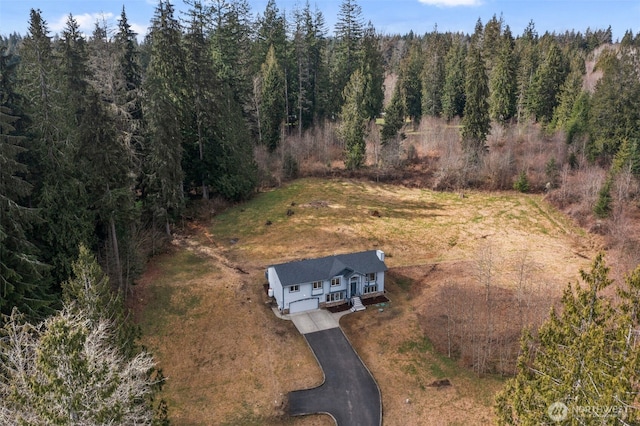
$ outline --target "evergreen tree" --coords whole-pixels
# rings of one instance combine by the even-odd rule
[[[587,134],[589,130],[589,121],[591,96],[588,92],[582,91],[578,96],[572,107],[571,115],[566,125],[566,140],[567,144],[571,144],[577,136]]]
[[[422,116],[422,82],[421,77],[424,66],[422,50],[419,42],[415,42],[410,46],[408,55],[400,66],[400,70],[397,84],[400,84],[405,104],[406,112],[413,122],[415,126],[419,121]]]
[[[424,60],[424,65],[421,76],[422,84],[422,104],[421,108],[422,114],[434,117],[439,117],[442,113],[442,103],[443,91],[445,83],[445,59],[447,51],[450,47],[447,42],[445,36],[435,31],[432,34],[428,35],[426,53]]]
[[[381,136],[382,144],[384,145],[388,143],[398,136],[398,132],[403,128],[405,119],[404,103],[400,89],[397,84],[394,91],[388,106],[385,108],[385,120],[381,132]]]
[[[252,43],[254,25],[250,17],[250,8],[246,0],[214,0],[211,5],[211,11],[214,29],[212,34],[213,56],[217,74],[221,82],[233,88],[235,100],[243,106],[243,115],[247,116],[247,112],[253,110],[253,103],[250,98],[253,91],[253,73],[256,68],[253,64],[251,49],[248,48]],[[264,62],[264,56],[258,63]]]
[[[538,42],[538,36],[532,20],[525,29],[522,36],[517,39],[515,49],[518,60],[517,83],[518,91],[517,106],[517,118],[519,123],[531,114],[529,96],[531,83],[538,67],[538,52],[537,48]]]
[[[261,84],[259,110],[260,140],[272,152],[278,147],[281,137],[282,126],[285,119],[285,80],[283,72],[277,61],[275,54],[275,50],[273,47],[269,49],[265,62],[262,66],[261,75]]]
[[[60,282],[67,278],[71,270],[71,264],[77,256],[78,245],[82,243],[93,246],[94,215],[89,207],[90,203],[76,160],[79,152],[81,128],[90,124],[83,120],[89,86],[88,59],[84,40],[78,29],[78,23],[70,16],[61,38],[57,41],[57,51],[55,56],[46,24],[42,19],[39,11],[32,10],[29,32],[21,52],[21,91],[26,101],[25,111],[31,118],[28,130],[33,137],[32,148],[29,152],[30,178],[34,185],[33,199],[40,210],[43,221],[34,229],[33,239],[41,249],[43,261],[52,266],[51,272],[55,281]]]
[[[501,41],[498,53],[492,70],[490,76],[490,115],[492,119],[504,125],[515,116],[516,108],[516,69],[513,52],[514,45],[512,36],[508,26],[507,26]]]
[[[276,60],[280,67],[284,68],[285,66],[287,45],[286,20],[283,14],[281,14],[276,4],[275,0],[268,0],[265,10],[261,18],[259,18],[257,24],[258,28],[257,33],[257,39],[255,44],[256,54],[256,61],[259,65],[265,62],[271,48],[273,48]]]
[[[597,65],[604,75],[598,82],[590,102],[589,119],[589,126],[590,140],[587,149],[591,159],[601,158],[606,161],[610,161],[619,148],[621,142],[626,139],[630,141],[640,141],[640,86],[640,79],[637,55],[634,49],[621,49],[619,53],[606,53],[602,55]]]
[[[20,134],[21,117],[16,114],[19,100],[14,88],[16,63],[12,61],[11,55],[5,54],[7,48],[3,46],[0,49],[0,314],[9,314],[15,306],[31,316],[43,315],[53,299],[47,281],[44,279],[46,268],[38,259],[36,246],[29,240],[28,233],[39,219],[35,210],[25,206],[25,202],[31,193],[31,185],[24,179],[28,171],[27,166],[20,161],[20,157],[26,150],[25,146],[26,138]]]
[[[333,60],[330,79],[331,81],[329,97],[329,114],[336,114],[341,110],[341,106],[346,99],[343,96],[343,92],[354,71],[360,67],[361,60],[360,51],[360,45],[364,30],[362,15],[362,9],[355,0],[342,0],[335,27],[335,43],[333,53]]]
[[[145,102],[145,114],[148,125],[149,137],[146,148],[144,189],[143,193],[147,209],[155,225],[164,225],[166,234],[170,234],[170,224],[182,211],[184,201],[183,188],[184,173],[182,167],[182,101],[186,100],[184,87],[185,79],[181,26],[174,16],[174,8],[169,1],[160,1],[156,9],[149,36],[151,55],[146,77]]]
[[[602,219],[608,217],[611,212],[612,208],[612,199],[611,192],[613,180],[610,174],[605,180],[603,184],[598,193],[598,199],[593,207],[593,211],[596,217]]]
[[[135,206],[136,185],[141,177],[142,167],[144,128],[142,112],[141,71],[136,35],[131,29],[123,7],[120,17],[117,31],[112,39],[107,38],[108,30],[105,23],[96,23],[96,28],[88,43],[91,84],[94,94],[89,96],[84,121],[90,125],[83,127],[79,154],[77,163],[83,165],[80,169],[92,200],[92,207],[97,212],[96,231],[99,240],[98,251],[104,260],[105,270],[126,295],[128,291],[128,286],[139,271],[142,264],[142,255],[139,251],[135,237],[140,226],[140,213]]]
[[[225,84],[221,84],[219,91],[221,101],[217,107],[217,123],[213,130],[216,142],[213,146],[212,158],[214,158],[213,168],[215,172],[212,177],[214,191],[230,201],[242,201],[250,197],[256,187],[257,177],[257,169],[253,156],[253,150],[254,144],[245,121],[237,118],[242,116],[242,106],[234,99],[234,90]]]
[[[492,18],[488,21],[484,27],[482,40],[482,56],[485,62],[487,68],[487,72],[491,75],[494,67],[498,60],[498,56],[501,54],[504,42],[504,37],[502,33],[503,21],[501,16],[499,20],[494,13]]]
[[[298,86],[296,73],[291,71],[296,69],[293,63],[292,49],[289,48],[289,42],[287,38],[287,23],[285,15],[278,10],[275,0],[269,0],[262,17],[258,18],[255,48],[256,52],[254,61],[258,66],[254,74],[260,74],[263,79],[261,83],[265,83],[264,78],[264,64],[268,62],[271,49],[273,49],[273,53],[277,67],[282,75],[279,83],[282,97],[284,101],[282,111],[278,111],[279,120],[283,121],[277,124],[278,129],[283,124],[282,130],[288,130],[288,118],[290,114],[295,114],[292,110],[295,103],[295,91]],[[264,125],[262,118],[260,115],[258,119],[260,127]],[[262,98],[262,94],[257,94],[258,98]],[[260,137],[264,136],[260,128]],[[271,147],[273,140],[267,143]],[[279,131],[275,146],[280,136]],[[260,111],[263,116],[265,111]],[[262,90],[265,84],[261,84]],[[262,143],[266,142],[261,138]]]
[[[345,146],[345,153],[346,157],[345,162],[347,169],[357,169],[363,166],[366,159],[366,145],[365,141],[367,120],[368,121],[364,106],[365,98],[365,89],[366,81],[360,70],[356,70],[353,74],[347,86],[345,87],[344,94],[345,101],[340,115],[341,121],[339,130],[339,134]]]
[[[584,60],[581,56],[577,55],[571,59],[570,71],[560,89],[558,96],[558,105],[555,110],[552,122],[555,128],[560,129],[568,130],[568,125],[571,119],[573,108],[578,98],[582,92],[582,88],[584,76]]]
[[[82,113],[84,109],[89,89],[89,81],[90,75],[89,62],[86,41],[79,29],[79,25],[75,18],[70,14],[63,30],[61,39],[58,45],[60,60],[60,66],[67,106],[67,113],[71,115],[68,119],[72,127],[67,130],[74,130],[82,121]]]
[[[102,244],[109,259],[110,271],[121,291],[125,292],[129,282],[125,277],[122,264],[124,260],[120,250],[121,240],[128,238],[129,223],[136,220],[133,192],[134,187],[132,153],[130,149],[119,140],[113,120],[95,93],[90,99],[83,116],[84,123],[81,127],[80,138],[81,142],[79,154],[76,160],[90,203],[88,207],[95,212],[95,227],[99,237],[104,240]]]
[[[364,33],[361,47],[362,53],[362,59],[361,70],[366,81],[364,105],[366,115],[371,121],[380,115],[383,107],[384,95],[384,73],[382,56],[378,46],[379,39],[372,24],[370,22]]]
[[[459,38],[455,38],[445,58],[445,80],[442,97],[442,103],[443,115],[448,121],[457,116],[462,116],[465,106],[466,96],[464,88],[465,86],[465,59],[467,55],[467,48],[463,41]]]
[[[110,321],[112,332],[110,338],[111,344],[128,357],[134,357],[136,351],[135,340],[138,336],[138,330],[129,320],[124,303],[124,296],[121,290],[113,290],[108,277],[98,263],[95,257],[88,248],[81,246],[79,250],[79,258],[72,264],[73,274],[62,286],[63,290],[63,300],[68,309],[85,316],[91,327],[97,327],[101,321]]]
[[[124,356],[112,343],[112,326],[105,318],[94,324],[82,311],[75,312],[71,309],[66,309],[36,325],[26,323],[15,313],[4,321],[5,325],[0,334],[3,348],[0,358],[0,369],[3,373],[3,378],[0,382],[0,424],[54,424],[59,425],[152,424],[154,420],[154,410],[150,402],[157,389],[159,379],[154,373],[154,360],[147,352],[141,352],[131,358]]]
[[[226,75],[217,73],[218,65],[215,56],[218,41],[215,34],[220,28],[212,29],[210,19],[212,10],[199,1],[193,1],[190,8],[187,32],[185,36],[186,66],[185,90],[191,102],[182,106],[184,117],[183,144],[184,148],[183,167],[188,188],[201,186],[203,198],[208,198],[210,193],[218,194],[230,200],[238,200],[246,198],[255,187],[255,168],[252,157],[252,143],[246,122],[243,118],[242,108],[236,94],[230,87],[230,80],[223,80]],[[213,44],[214,56],[211,55],[211,44]],[[240,163],[244,167],[236,167]]]
[[[553,116],[553,113],[558,103],[558,96],[567,74],[567,65],[559,48],[557,43],[553,42],[547,52],[545,58],[537,70],[535,74],[529,90],[529,106],[537,121],[544,123],[548,123]]]
[[[188,187],[200,187],[203,199],[209,199],[209,186],[211,182],[211,171],[207,166],[205,159],[210,150],[211,139],[208,131],[213,121],[213,111],[212,104],[217,94],[214,82],[216,81],[214,67],[210,53],[207,35],[209,31],[208,14],[201,1],[196,0],[191,3],[187,33],[184,38],[185,43],[187,88],[188,96],[193,102],[184,105],[185,113],[185,123],[184,142],[185,150],[183,158],[183,167]]]
[[[603,257],[600,253],[596,258],[590,271],[581,273],[585,286],[568,286],[562,298],[562,307],[559,312],[552,310],[550,318],[542,325],[536,338],[527,333],[522,340],[522,351],[518,360],[516,376],[508,381],[504,389],[497,396],[495,406],[499,424],[548,424],[557,419],[564,420],[566,424],[634,424],[639,420],[637,410],[631,408],[638,395],[637,381],[640,368],[640,350],[631,337],[637,325],[637,300],[625,298],[620,311],[602,294],[612,283]],[[637,294],[639,274],[637,270],[627,281],[629,290],[625,294]],[[586,411],[595,407],[614,410],[606,413]]]
[[[326,45],[323,13],[318,11],[312,13],[308,0],[303,10],[296,10],[295,15],[296,29],[294,35],[294,42],[298,84],[296,101],[299,137],[304,129],[310,127],[314,122],[323,117],[326,106],[326,91],[321,88],[328,78],[326,65],[323,60],[326,52]]]
[[[122,143],[129,147],[132,151],[137,164],[136,175],[141,172],[139,163],[142,152],[144,128],[142,109],[142,71],[140,61],[140,55],[136,38],[137,34],[132,30],[123,7],[118,24],[118,30],[114,37],[114,54],[116,63],[114,81],[114,103],[118,112],[117,117],[121,117],[121,122],[116,122]]]
[[[490,130],[490,122],[488,100],[488,85],[484,62],[478,49],[472,44],[469,49],[466,64],[465,76],[466,74],[465,86],[466,100],[464,110],[464,115],[462,121],[462,131],[463,147],[473,162],[477,162],[486,149],[485,144],[487,136]]]

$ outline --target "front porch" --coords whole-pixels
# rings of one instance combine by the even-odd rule
[[[382,293],[377,293],[379,294],[365,295],[361,296],[361,301],[364,306],[378,305],[387,304],[391,301]],[[324,308],[333,313],[341,312],[349,310],[351,307],[350,300],[345,300],[341,303],[336,305],[330,306],[325,306]]]

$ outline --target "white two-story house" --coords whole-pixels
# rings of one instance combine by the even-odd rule
[[[273,295],[281,312],[287,314],[347,303],[354,297],[366,298],[378,296],[384,293],[384,275],[387,268],[384,262],[384,252],[377,249],[363,252],[337,255],[320,258],[297,261],[274,265],[268,267],[265,274],[269,284],[269,293]]]

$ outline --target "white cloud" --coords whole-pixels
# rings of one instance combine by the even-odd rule
[[[133,31],[137,34],[137,38],[139,42],[143,41],[148,29],[146,25],[129,22],[132,31]]]
[[[478,6],[482,4],[482,0],[419,0],[420,3],[441,7],[447,7],[468,6]]]
[[[86,35],[90,35],[94,30],[96,22],[101,22],[106,21],[108,28],[112,27],[118,23],[114,19],[114,14],[109,12],[105,13],[101,12],[99,13],[86,13],[78,15],[73,15],[73,17],[79,25],[79,30]],[[69,16],[69,14],[62,16],[50,24],[50,30],[54,33],[61,33],[66,26]]]

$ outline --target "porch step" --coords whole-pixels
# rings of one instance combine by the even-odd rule
[[[365,310],[366,308],[362,303],[361,298],[356,296],[351,298],[352,306],[350,310],[353,312]]]

